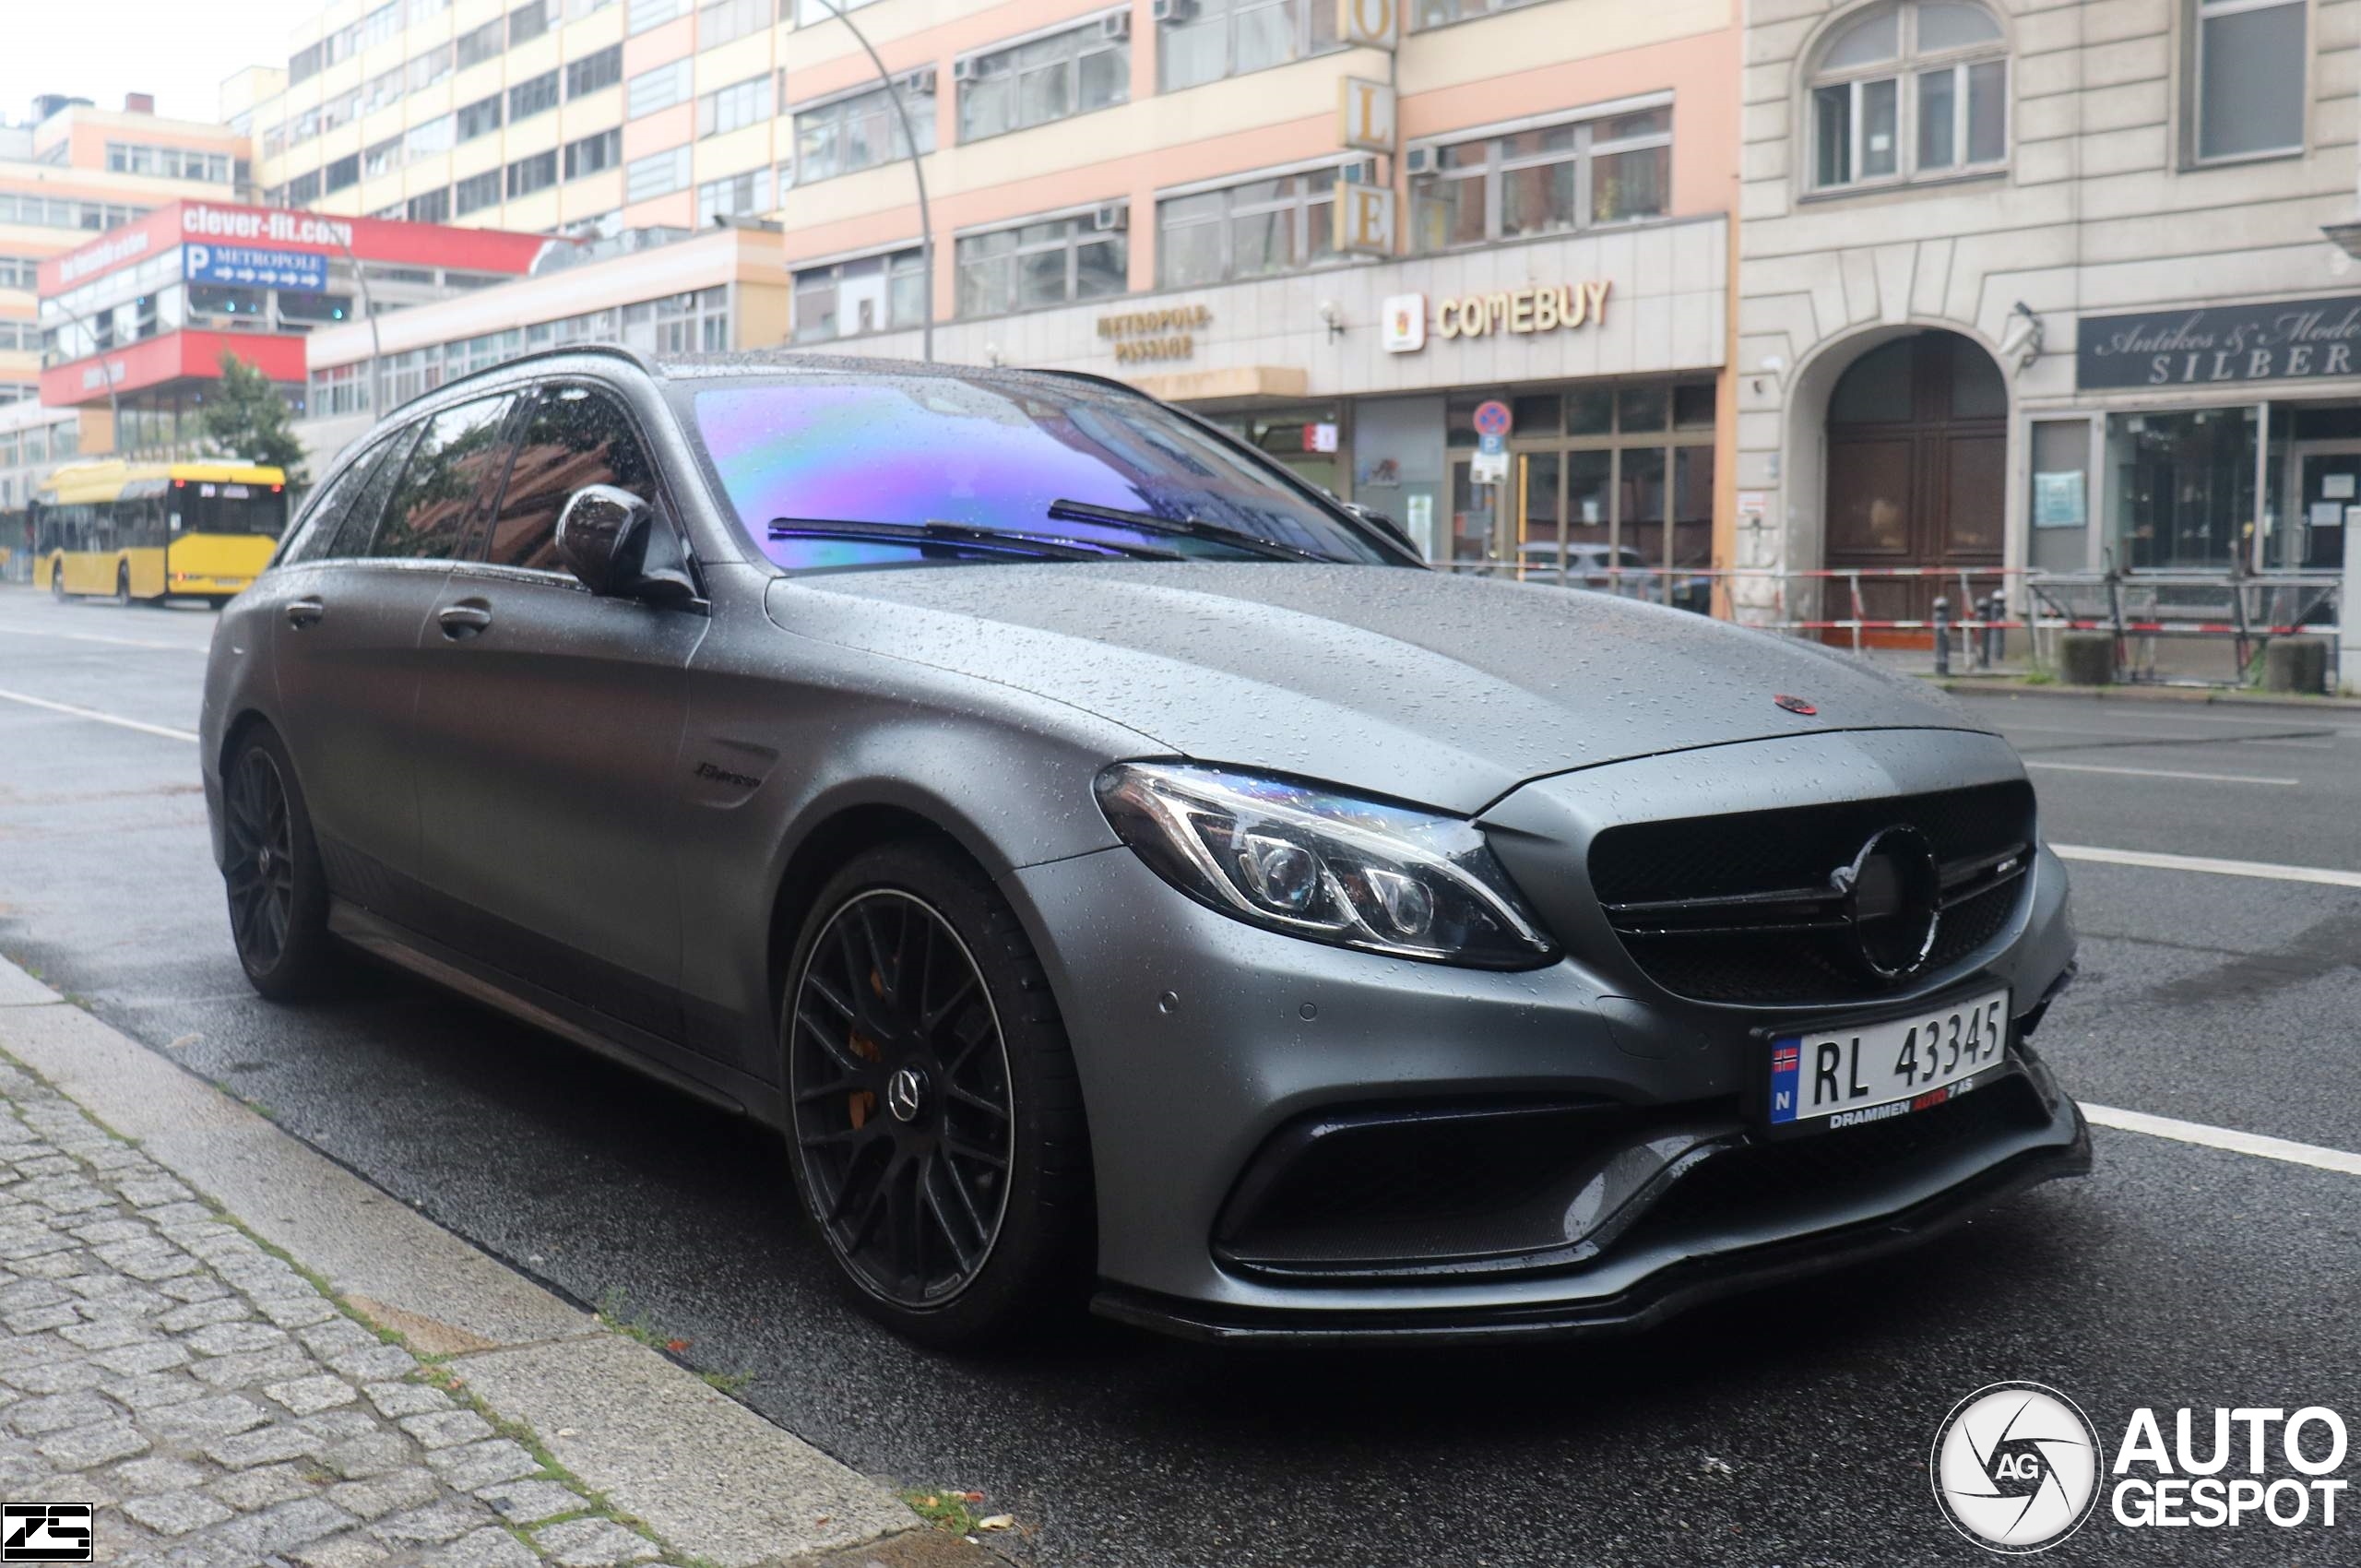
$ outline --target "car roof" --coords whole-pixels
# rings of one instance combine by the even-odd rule
[[[504,382],[545,362],[557,365],[587,359],[621,361],[655,380],[679,382],[740,379],[771,379],[798,373],[844,374],[901,380],[925,378],[1011,388],[1072,389],[1078,385],[1098,387],[1126,397],[1145,398],[1147,395],[1121,380],[1083,372],[980,366],[774,348],[694,354],[653,356],[617,342],[568,344],[531,350],[444,383],[388,411],[388,419],[414,404],[444,398],[477,385]]]

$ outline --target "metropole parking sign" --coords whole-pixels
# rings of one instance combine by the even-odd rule
[[[184,277],[187,282],[267,287],[305,291],[325,291],[327,285],[327,257],[321,253],[235,245],[192,244],[184,245]]]

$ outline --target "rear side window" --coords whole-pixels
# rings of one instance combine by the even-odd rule
[[[580,386],[552,387],[535,406],[512,466],[500,510],[492,524],[488,559],[490,564],[551,571],[562,570],[553,541],[557,519],[567,498],[583,487],[600,484],[619,487],[653,505],[656,497],[654,475],[639,440],[622,407],[610,395]]]
[[[332,558],[353,509],[369,490],[375,476],[386,468],[388,455],[398,451],[404,441],[399,437],[379,443],[341,469],[306,509],[302,529],[288,549],[285,558],[290,564]],[[382,486],[377,492],[382,502]]]
[[[506,394],[465,403],[438,414],[429,422],[406,461],[366,553],[372,558],[452,559],[457,556],[469,523],[480,515],[497,483],[508,451],[504,428],[514,397]]]

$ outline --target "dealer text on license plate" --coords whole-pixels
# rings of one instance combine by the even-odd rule
[[[1859,1124],[1940,1104],[1983,1083],[2005,1059],[2010,998],[2006,990],[1937,1005],[1919,1015],[1786,1035],[1773,1039],[1770,1059],[1769,1120],[1775,1125],[1835,1127]]]

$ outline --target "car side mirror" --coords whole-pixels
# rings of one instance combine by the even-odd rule
[[[559,557],[584,586],[599,596],[636,598],[661,604],[694,599],[696,592],[677,539],[649,504],[629,492],[611,485],[589,485],[571,494],[557,520],[556,544]]]

